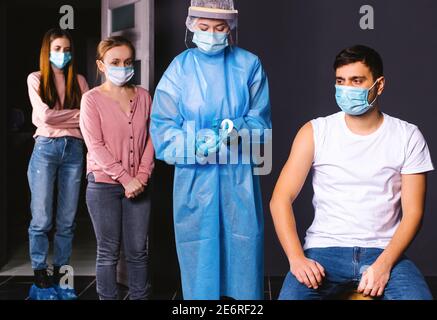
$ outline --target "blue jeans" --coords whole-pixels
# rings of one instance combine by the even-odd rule
[[[344,248],[336,247],[334,248],[317,248],[306,250],[305,253],[306,257],[320,263],[325,269],[326,277],[323,281],[322,285],[318,290],[310,289],[302,284],[290,273],[286,277],[278,300],[316,300],[329,299],[345,291],[353,288],[357,290],[363,272],[374,263],[383,251],[382,249],[368,248]],[[382,299],[387,300],[432,300],[433,298],[423,276],[414,263],[404,256],[395,266],[392,270],[390,279],[385,289]]]
[[[124,196],[125,191],[122,185],[101,183],[96,183],[93,174],[89,174],[86,195],[87,206],[93,223],[97,241],[97,251],[96,272],[97,290],[100,300],[116,300],[118,295],[117,288],[117,265],[120,258],[120,248],[122,242],[126,259],[128,278],[129,294],[130,300],[145,300],[149,298],[150,292],[150,285],[148,273],[149,258],[147,244],[150,215],[150,194],[148,188],[135,199],[128,199]]]
[[[34,149],[30,161],[27,174],[31,193],[31,208],[32,218],[29,229],[29,247],[32,266],[34,270],[48,269],[47,260],[49,248],[48,234],[53,226],[53,210],[55,181],[57,181],[57,189],[56,232],[54,238],[54,254],[53,265],[58,266],[68,265],[71,256],[73,236],[75,225],[75,218],[77,210],[83,169],[83,153],[84,144],[82,140],[70,137],[50,138],[40,136],[36,138]]]

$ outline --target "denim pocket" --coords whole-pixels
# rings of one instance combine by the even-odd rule
[[[72,151],[77,154],[77,156],[81,157],[81,158],[83,157],[84,149],[84,144],[83,140],[77,139],[70,139],[69,142],[70,143],[72,147]]]
[[[35,143],[42,144],[48,144],[52,143],[55,139],[56,138],[50,138],[42,136],[37,136],[39,137],[36,137],[35,141],[37,142]]]

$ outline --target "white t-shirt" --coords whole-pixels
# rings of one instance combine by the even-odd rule
[[[417,174],[434,170],[426,142],[418,127],[385,114],[383,124],[372,134],[365,136],[354,134],[347,126],[344,112],[340,112],[324,118],[319,118],[311,121],[314,133],[315,151],[313,166],[313,178],[315,218],[307,233],[304,248],[348,247],[385,248],[391,240],[400,223],[401,215],[401,178],[403,174]]]

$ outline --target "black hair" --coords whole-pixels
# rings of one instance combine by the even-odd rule
[[[343,50],[337,55],[334,64],[334,71],[343,66],[358,62],[361,62],[367,66],[370,70],[373,76],[374,80],[378,79],[384,75],[384,70],[382,58],[378,52],[371,48],[363,45],[357,45],[350,47]]]

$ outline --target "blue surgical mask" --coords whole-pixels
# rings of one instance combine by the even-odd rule
[[[368,112],[374,105],[377,99],[377,96],[370,104],[368,100],[370,91],[375,87],[379,80],[377,80],[370,89],[356,87],[336,85],[336,100],[338,105],[346,114],[355,116],[359,116],[364,114]]]
[[[50,61],[53,65],[54,66],[59,69],[64,69],[67,64],[71,61],[72,57],[71,53],[69,52],[59,52],[51,51],[50,54]]]
[[[120,87],[123,86],[130,81],[133,77],[135,72],[134,73],[134,68],[133,66],[127,67],[123,67],[107,66],[107,76],[110,81],[115,85]]]
[[[199,49],[201,51],[206,54],[210,55],[214,55],[223,52],[229,45],[228,37],[228,33],[215,32],[213,33],[199,30],[194,32],[193,43],[195,43]]]

